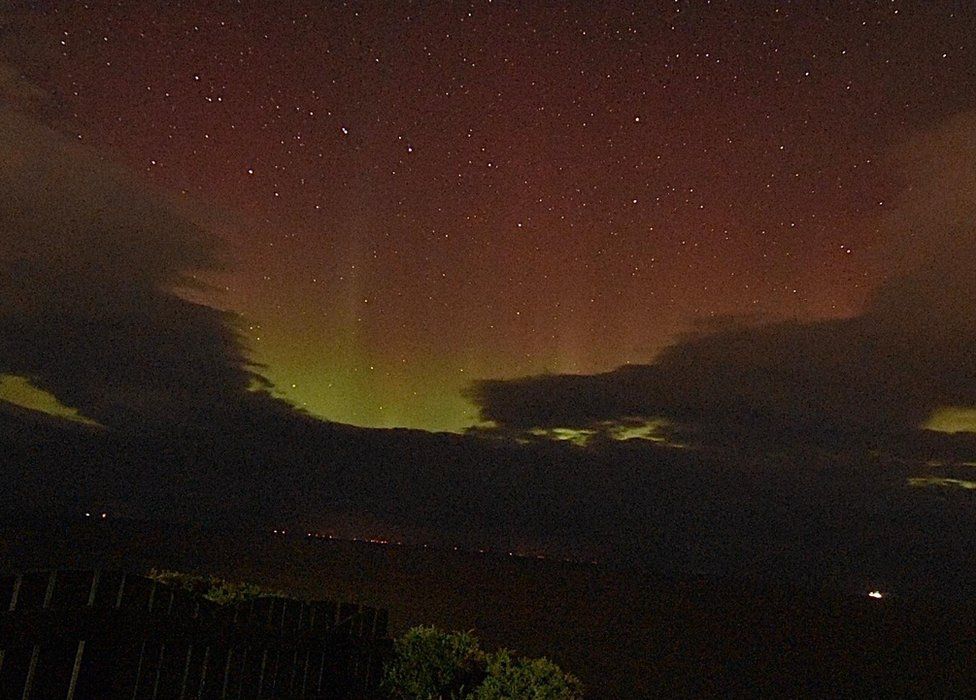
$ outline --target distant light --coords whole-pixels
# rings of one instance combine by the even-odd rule
[[[103,519],[107,518],[107,513],[103,512],[102,514],[101,512],[101,518]]]
[[[875,590],[868,592],[868,596],[875,599],[881,599],[885,596],[884,595],[881,591]]]

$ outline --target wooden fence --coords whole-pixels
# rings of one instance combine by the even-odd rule
[[[308,602],[282,597],[259,597],[245,603],[221,606],[183,589],[142,576],[112,571],[68,571],[58,570],[0,576],[0,698],[15,700],[64,698],[68,700],[167,698],[374,698],[383,662],[391,646],[387,636],[387,612],[375,608],[327,601]]]

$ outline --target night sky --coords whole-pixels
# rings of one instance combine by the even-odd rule
[[[463,393],[474,379],[603,372],[628,363],[647,363],[688,330],[724,317],[811,322],[859,315],[903,258],[885,223],[907,182],[890,155],[906,142],[976,107],[976,11],[966,2],[737,2],[581,3],[34,2],[4,15],[3,60],[50,99],[46,117],[106,161],[119,164],[171,198],[182,199],[224,243],[221,269],[197,273],[206,286],[187,295],[241,315],[251,355],[279,394],[319,416],[360,425],[457,430],[478,420]]]

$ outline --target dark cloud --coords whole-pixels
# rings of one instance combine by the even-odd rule
[[[190,300],[176,292],[199,287],[193,272],[214,268],[219,262],[217,241],[185,213],[69,137],[43,124],[36,111],[44,97],[8,66],[0,70],[0,238],[0,374],[18,374],[99,422],[116,423],[141,418],[152,420],[191,416],[197,410],[212,410],[244,394],[258,378],[248,361],[232,315]]]
[[[661,353],[652,364],[626,367],[598,375],[552,375],[478,382],[469,392],[484,420],[509,429],[584,427],[635,419],[666,418],[677,433],[703,440],[775,435],[804,440],[874,438],[914,432],[941,406],[976,406],[976,249],[976,116],[970,113],[905,145],[891,158],[905,173],[906,186],[902,199],[881,222],[888,234],[889,277],[861,314],[847,319],[759,324],[734,322],[693,333]]]

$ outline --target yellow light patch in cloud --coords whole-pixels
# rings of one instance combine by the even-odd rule
[[[64,405],[54,396],[48,392],[37,388],[26,378],[14,375],[0,375],[0,399],[24,408],[40,412],[63,419],[90,425],[99,425],[82,415],[75,409]]]
[[[964,432],[976,432],[976,408],[968,407],[945,407],[936,410],[923,426],[923,428],[939,432],[951,433]]]
[[[965,480],[953,478],[930,476],[924,477],[916,477],[908,479],[908,486],[921,488],[928,487],[934,487],[957,488],[967,490],[976,490],[976,481]]]

